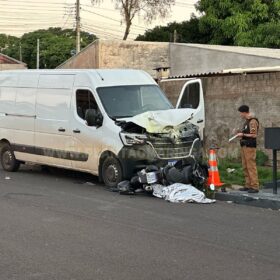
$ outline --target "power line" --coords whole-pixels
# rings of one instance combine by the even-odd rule
[[[40,17],[38,18],[31,18],[27,16],[25,17],[5,17],[1,16],[0,21],[3,20],[7,19],[8,21],[11,20],[17,20],[15,21],[21,20],[25,20],[32,21],[41,20],[42,18],[42,14],[38,15]],[[49,17],[49,15],[47,14],[44,15],[48,18],[47,19],[51,20],[49,19],[57,19],[57,17]]]
[[[102,32],[102,33],[96,30],[95,30],[88,28],[84,28],[86,27],[82,28],[84,30],[91,33],[92,34],[99,35],[109,38],[107,37],[119,40],[120,39],[119,37],[115,37],[115,35],[113,34],[111,34],[107,32]]]
[[[72,14],[68,14],[67,18],[66,19],[62,25],[62,29],[66,28],[65,27],[68,23]],[[72,20],[73,20],[73,19],[72,18]]]
[[[25,28],[27,27],[38,26],[38,27],[44,25],[48,25],[49,27],[49,22],[44,22],[46,23],[41,23],[37,24],[39,23],[34,24],[36,23],[30,24],[4,24],[2,25],[0,24],[1,29],[7,29],[11,30],[9,29],[16,27],[21,27],[21,26]],[[54,22],[53,25],[60,24],[59,22]],[[24,28],[19,28],[22,29]]]
[[[2,8],[38,8],[51,9],[55,9],[59,10],[60,9],[70,8],[73,6],[67,6],[69,7],[63,6],[57,6],[57,7],[45,5],[37,5],[21,4],[14,5],[12,4],[2,4],[0,3]]]
[[[113,21],[120,23],[120,20],[117,20],[113,18],[105,16],[101,14],[91,11],[81,8],[83,9],[81,10],[89,13],[94,14],[96,15],[107,19]],[[146,30],[146,28],[142,26],[134,25],[135,26],[143,29]]]
[[[121,30],[110,27],[106,28],[103,26],[94,25],[94,24],[83,21],[83,24],[81,25],[85,25],[89,27],[94,26],[92,27],[98,28],[102,30],[105,30],[110,29],[110,31],[114,31],[122,34],[125,33]],[[138,34],[131,32],[129,33],[132,35],[138,36],[140,34]]]
[[[94,6],[94,9],[98,9],[105,10],[113,12],[118,12],[118,10],[117,9],[113,9],[101,7],[99,7],[91,5],[81,4],[82,7],[86,7],[93,8]]]
[[[51,2],[45,3],[47,2],[35,1],[31,1],[27,2],[24,0],[21,1],[17,0],[16,1],[10,0],[0,0],[0,4],[1,2],[5,2],[11,4],[19,4],[17,3],[31,5],[37,4],[40,5],[42,4],[47,5],[45,4],[50,5],[56,5],[54,6],[61,5],[71,5],[73,4],[68,4],[64,2],[54,2],[56,3]]]

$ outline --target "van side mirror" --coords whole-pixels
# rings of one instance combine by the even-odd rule
[[[103,117],[99,110],[97,109],[87,109],[85,115],[85,119],[87,123],[88,126],[93,126],[98,127],[102,126],[103,122]]]

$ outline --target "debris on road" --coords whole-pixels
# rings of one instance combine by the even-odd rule
[[[167,187],[165,187],[161,185],[154,185],[153,188],[153,195],[159,198],[162,198],[170,202],[179,203],[192,202],[199,203],[208,204],[216,202],[216,200],[206,198],[205,194],[201,191],[200,191],[191,185],[187,185],[179,183],[175,183]]]
[[[227,173],[229,173],[230,174],[235,172],[237,170],[235,169],[228,168],[226,169]]]
[[[5,180],[10,180],[11,178],[7,176],[6,175]]]
[[[137,193],[146,192],[152,194],[156,197],[164,199],[171,202],[186,202],[209,203],[215,202],[215,200],[206,198],[205,194],[203,192],[207,186],[208,172],[208,166],[201,163],[198,163],[194,157],[189,157],[189,158],[176,162],[175,165],[168,165],[160,168],[153,165],[148,166],[140,171],[129,180],[123,181],[119,183],[117,189],[120,194],[132,195]]]

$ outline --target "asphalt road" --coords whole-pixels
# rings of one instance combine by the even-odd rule
[[[280,212],[264,209],[218,202],[214,205],[182,204],[172,204],[156,198],[141,195],[133,196],[124,196],[110,192],[93,177],[78,173],[65,171],[45,172],[30,167],[22,169],[16,173],[7,173],[0,169],[0,280],[23,280],[28,279],[45,280],[80,280],[119,279],[124,280],[145,279],[192,279],[213,279],[217,280],[246,279],[262,280],[271,279],[280,280]],[[10,181],[4,178],[10,176]]]

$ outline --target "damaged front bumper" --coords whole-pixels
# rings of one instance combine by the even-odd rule
[[[175,164],[173,163],[177,161],[191,156],[196,158],[199,161],[202,157],[202,153],[201,142],[199,138],[191,139],[183,139],[177,143],[173,143],[163,138],[159,139],[148,139],[144,144],[140,145],[124,146],[119,153],[118,157],[121,162],[123,167],[124,177],[129,178],[138,171],[145,168],[149,165],[155,165],[158,167],[163,167],[170,163]]]

